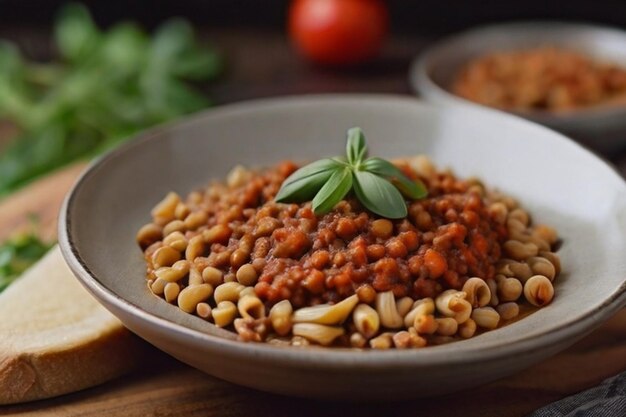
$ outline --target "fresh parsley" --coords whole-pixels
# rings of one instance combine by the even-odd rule
[[[319,160],[300,168],[284,181],[274,201],[286,203],[300,203],[311,200],[315,215],[322,215],[330,211],[352,191],[365,208],[382,217],[393,219],[404,218],[407,214],[407,207],[405,199],[416,200],[426,197],[427,191],[422,181],[409,179],[403,172],[390,162],[378,157],[367,158],[368,150],[362,130],[356,126],[347,131],[346,157],[336,157]]]

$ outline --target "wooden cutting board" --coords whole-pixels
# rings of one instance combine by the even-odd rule
[[[204,374],[152,349],[143,357],[135,372],[94,388],[48,400],[0,408],[0,415],[51,416],[125,416],[174,415],[197,416],[217,415],[224,416],[311,416],[315,415],[336,416],[357,415],[362,416],[405,415],[488,416],[508,417],[524,415],[542,406],[598,384],[602,380],[626,370],[626,308],[597,330],[569,349],[517,375],[474,389],[442,397],[384,404],[346,404],[303,400],[262,393],[235,386]],[[76,165],[60,171],[30,186],[0,203],[0,240],[13,229],[26,226],[29,211],[41,215],[44,236],[54,235],[56,214],[63,197],[83,165]]]

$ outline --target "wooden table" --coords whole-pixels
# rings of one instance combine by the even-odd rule
[[[598,384],[601,380],[626,370],[626,310],[622,310],[600,328],[566,351],[513,377],[464,392],[436,398],[382,404],[342,403],[295,399],[263,393],[235,386],[199,372],[147,346],[148,355],[131,374],[95,388],[49,400],[1,408],[0,415],[53,416],[173,416],[177,415],[192,416],[294,416],[349,416],[411,415],[482,416],[519,416],[571,394]],[[422,39],[392,39],[382,59],[362,70],[333,72],[309,66],[297,58],[279,34],[236,31],[207,32],[206,37],[224,49],[229,64],[227,74],[209,91],[219,104],[245,99],[278,95],[329,92],[372,92],[410,94],[406,76],[410,60],[426,42]],[[25,224],[26,212],[40,213],[45,234],[53,236],[55,218],[61,199],[83,165],[75,165],[54,174],[0,203],[0,239]],[[626,154],[609,156],[626,176]]]

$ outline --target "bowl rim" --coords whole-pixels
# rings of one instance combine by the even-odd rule
[[[515,355],[520,355],[570,339],[572,343],[605,320],[626,304],[626,277],[618,288],[613,291],[608,298],[581,320],[572,320],[561,323],[557,328],[550,328],[532,337],[514,341],[496,343],[488,347],[461,348],[461,352],[432,348],[415,350],[392,349],[385,351],[370,349],[360,350],[352,348],[313,348],[307,349],[279,346],[263,343],[247,343],[198,331],[160,317],[123,298],[102,284],[80,256],[76,243],[72,238],[72,221],[71,214],[77,195],[88,179],[102,168],[104,163],[117,157],[177,126],[196,123],[207,117],[217,117],[239,111],[256,110],[261,107],[292,106],[301,103],[362,100],[396,103],[407,105],[418,103],[435,108],[446,108],[407,96],[384,94],[311,94],[258,99],[229,104],[206,110],[176,121],[149,129],[137,135],[132,139],[94,160],[81,174],[66,197],[60,211],[58,225],[59,246],[67,264],[82,285],[102,304],[111,311],[110,305],[140,320],[151,327],[164,329],[174,337],[210,345],[213,350],[228,356],[249,355],[264,359],[268,362],[328,369],[339,369],[357,366],[363,369],[371,369],[383,366],[393,369],[420,366],[429,367],[450,365],[471,362],[477,363]],[[541,131],[548,131],[566,141],[563,146],[572,146],[588,153],[586,149],[557,132],[515,116],[503,113],[500,117],[504,117],[517,124]],[[600,160],[622,184],[626,194],[626,183],[616,170],[604,161]],[[469,111],[493,116],[494,112],[480,108]],[[454,343],[448,346],[462,344]]]
[[[492,107],[472,101],[457,95],[435,82],[430,75],[429,67],[434,57],[443,49],[455,43],[471,38],[489,37],[493,34],[514,30],[534,31],[539,30],[557,31],[562,30],[583,30],[609,34],[613,36],[621,36],[626,43],[626,31],[616,26],[581,22],[541,19],[543,20],[521,20],[476,26],[444,37],[431,44],[411,61],[409,72],[409,82],[413,91],[425,99],[436,98],[444,100],[446,104],[475,106],[513,115],[548,125],[565,125],[573,123],[592,123],[598,119],[626,114],[626,104],[615,106],[591,106],[566,112],[534,111],[523,112]],[[549,44],[549,39],[544,43]]]

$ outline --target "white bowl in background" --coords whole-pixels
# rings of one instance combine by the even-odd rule
[[[481,27],[447,37],[431,46],[416,58],[411,67],[409,76],[412,87],[424,99],[440,104],[453,106],[480,105],[454,94],[449,89],[455,77],[466,63],[474,58],[497,51],[509,51],[544,46],[560,47],[579,52],[591,58],[613,62],[626,68],[626,31],[608,27],[585,24],[543,21],[532,21],[498,24]],[[596,150],[609,153],[626,149],[626,104],[621,105],[594,106],[563,113],[555,113],[546,111],[526,112],[511,112],[515,114],[557,130]]]

